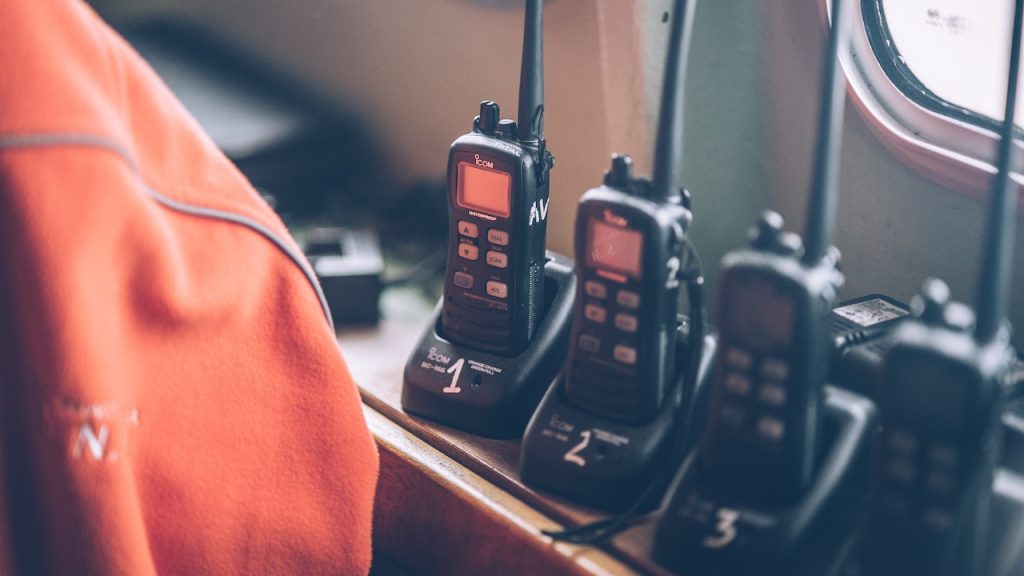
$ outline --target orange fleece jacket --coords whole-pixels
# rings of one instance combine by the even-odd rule
[[[355,574],[368,572],[373,497],[378,467],[377,452],[362,415],[358,393],[342,359],[309,267],[280,221],[215,146],[140,57],[81,1],[14,0],[4,3],[0,25],[0,574]]]

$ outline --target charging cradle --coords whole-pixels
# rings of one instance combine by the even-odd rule
[[[871,450],[877,428],[877,412],[871,400],[844,390],[827,386],[823,393],[824,435],[813,483],[799,502],[787,505],[768,506],[746,502],[741,495],[723,493],[715,489],[714,483],[701,477],[700,450],[696,450],[686,460],[669,492],[672,496],[659,521],[654,541],[654,558],[664,566],[690,576],[729,574],[783,574],[796,576],[829,574],[844,561],[852,542],[869,493],[871,473]]]
[[[511,438],[519,436],[547,385],[559,370],[567,352],[575,292],[575,277],[572,260],[548,250],[545,268],[545,304],[542,319],[531,342],[521,354],[513,357],[500,356],[451,342],[442,336],[440,317],[443,299],[438,305],[427,328],[406,364],[404,371],[401,404],[404,410],[462,430],[494,438]]]
[[[564,400],[564,376],[560,373],[551,386],[527,427],[522,443],[519,470],[524,483],[569,497],[575,501],[609,512],[621,511],[639,496],[658,470],[672,461],[666,454],[672,442],[677,421],[687,427],[677,448],[681,456],[692,444],[695,433],[703,428],[703,422],[694,422],[695,418],[703,420],[709,386],[705,386],[715,343],[711,335],[704,338],[704,350],[696,384],[690,385],[683,378],[690,358],[687,320],[680,316],[675,385],[661,409],[649,423],[639,426],[599,417],[571,405]]]

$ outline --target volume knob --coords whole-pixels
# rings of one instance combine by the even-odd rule
[[[479,127],[480,131],[485,134],[493,134],[498,123],[500,115],[499,105],[493,101],[487,100],[480,103]]]
[[[498,138],[510,140],[513,140],[517,138],[517,126],[515,121],[511,119],[504,119],[498,122],[495,134]]]
[[[950,292],[948,286],[941,280],[934,278],[928,278],[923,284],[919,295],[914,298],[912,302],[913,312],[924,322],[934,325],[944,325],[945,310],[950,298]]]
[[[749,231],[748,235],[751,245],[756,248],[772,252],[777,244],[784,226],[784,222],[782,218],[778,213],[771,211],[764,211],[756,225]]]
[[[633,179],[632,160],[628,155],[614,154],[612,157],[611,169],[605,174],[604,184],[608,186],[624,190],[628,190]]]

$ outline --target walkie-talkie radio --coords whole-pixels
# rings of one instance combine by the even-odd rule
[[[576,279],[569,258],[545,250],[549,179],[553,158],[546,148],[543,126],[542,0],[526,0],[518,122],[501,118],[497,103],[484,101],[471,131],[455,140],[450,149],[448,164],[449,250],[442,298],[431,320],[406,363],[403,374],[402,407],[405,411],[485,436],[518,438],[537,404],[560,369],[568,346]]]
[[[856,510],[868,491],[868,466],[875,412],[871,401],[846,391],[825,387],[832,347],[831,313],[842,277],[838,270],[838,252],[832,247],[841,129],[844,109],[845,81],[838,59],[850,36],[854,0],[833,0],[832,29],[825,58],[815,161],[808,208],[806,242],[782,229],[782,217],[768,211],[751,234],[751,247],[726,254],[722,261],[718,300],[718,333],[708,423],[695,452],[683,462],[658,523],[653,550],[656,560],[672,569],[699,576],[715,574],[830,574],[840,550],[845,549],[857,523]]]
[[[649,420],[664,402],[674,371],[676,316],[684,235],[692,216],[673,180],[657,183],[653,190],[649,181],[632,177],[630,158],[616,155],[603,186],[588,191],[580,201],[576,221],[577,295],[565,387],[566,398],[573,404],[597,414],[631,423]]]
[[[517,122],[500,118],[499,106],[493,101],[482,102],[471,132],[458,138],[450,148],[448,165],[449,247],[441,320],[444,336],[453,342],[509,357],[522,351],[533,336],[539,322],[543,303],[546,226],[548,206],[549,170],[554,165],[543,134],[542,0],[527,0]]]
[[[565,378],[566,401],[600,416],[630,423],[649,422],[664,402],[675,376],[676,320],[685,234],[692,219],[687,193],[678,187],[682,163],[683,125],[682,93],[685,79],[686,41],[692,22],[693,5],[677,2],[667,56],[652,180],[634,177],[630,157],[616,154],[602,186],[586,191],[578,205],[575,233],[575,249],[577,265],[577,294]]]
[[[689,428],[704,341],[701,286],[687,232],[692,218],[688,194],[680,186],[682,158],[685,71],[695,0],[676,0],[672,11],[652,180],[634,176],[629,156],[615,155],[601,185],[585,192],[578,205],[575,233],[576,291],[568,353],[562,373],[539,406],[524,436],[520,465],[524,481],[606,510],[621,510],[658,482],[650,482],[672,444],[682,451]],[[680,287],[686,283],[692,315],[681,342],[678,309]]]
[[[804,259],[798,259],[799,239],[781,232],[781,217],[768,212],[756,232],[750,249],[731,253],[723,259],[718,313],[719,347],[716,359],[711,413],[703,463],[706,473],[734,489],[759,500],[789,500],[804,492],[811,478],[820,418],[820,395],[828,370],[831,347],[829,316],[840,280],[835,253],[807,249]]]
[[[817,154],[807,215],[805,244],[794,234],[782,232],[782,217],[767,212],[752,235],[750,248],[726,254],[721,266],[717,317],[719,336],[708,428],[702,442],[702,466],[704,473],[732,491],[762,502],[788,502],[802,494],[811,480],[821,420],[820,399],[831,356],[830,316],[842,278],[838,270],[838,252],[830,245],[835,217],[836,191],[845,84],[837,53],[849,38],[848,16],[837,12],[826,59],[817,140]],[[841,2],[842,10],[849,11],[849,2]]]
[[[1010,180],[1010,175],[1024,0],[1016,0],[1004,116],[992,195],[988,203],[987,225],[977,292],[977,314],[973,332],[971,311],[965,306],[949,302],[948,288],[939,280],[928,280],[914,304],[915,317],[898,328],[883,367],[881,407],[883,427],[882,456],[879,487],[866,536],[868,543],[864,560],[867,573],[883,576],[912,573],[939,576],[976,576],[990,573],[984,566],[989,535],[988,517],[994,470],[999,457],[1002,432],[1001,418],[1008,396],[1008,378],[1014,358],[1005,313],[1009,293],[1017,190]]]

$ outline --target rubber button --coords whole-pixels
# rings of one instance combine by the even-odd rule
[[[503,230],[489,229],[487,233],[487,239],[491,244],[499,246],[507,246],[509,242],[509,233]]]
[[[585,305],[584,314],[585,318],[590,321],[596,323],[604,323],[607,315],[607,310],[600,306],[592,304]]]
[[[636,349],[630,346],[618,345],[613,348],[613,356],[615,360],[623,364],[632,365],[636,363],[637,357],[637,353]]]
[[[600,348],[600,340],[595,336],[587,334],[584,334],[579,337],[578,344],[579,348],[585,352],[592,353],[597,353]]]
[[[614,324],[616,328],[624,332],[631,333],[635,333],[638,328],[638,320],[636,316],[629,314],[617,314],[614,320]]]
[[[477,260],[479,251],[478,247],[474,245],[467,243],[460,243],[458,248],[458,252],[459,256],[465,259],[470,260]]]
[[[488,251],[486,254],[486,261],[488,265],[503,269],[508,267],[508,256],[506,253],[494,251]]]
[[[605,284],[591,280],[585,283],[584,287],[586,295],[597,299],[603,299],[607,297],[607,288]]]
[[[456,271],[453,276],[453,283],[457,286],[461,288],[468,289],[472,288],[474,281],[474,277],[470,274],[460,271]]]
[[[508,294],[508,286],[504,283],[496,281],[488,281],[486,284],[486,291],[488,295],[497,298],[507,298]]]
[[[458,223],[458,231],[460,235],[470,238],[477,238],[479,234],[477,224],[463,220],[459,220]]]
[[[624,290],[620,290],[616,296],[616,302],[621,306],[631,309],[637,309],[640,305],[640,296],[635,292]]]

